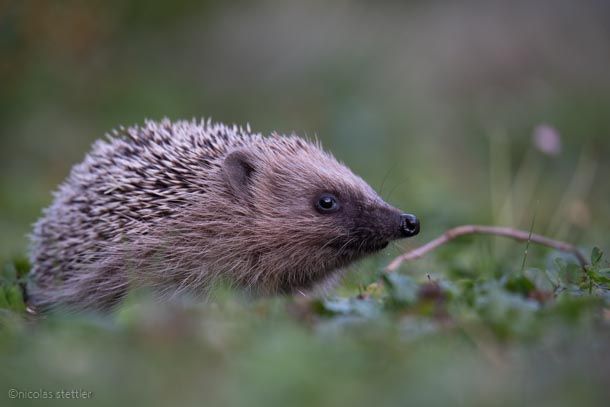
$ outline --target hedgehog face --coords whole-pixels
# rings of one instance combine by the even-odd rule
[[[412,236],[418,233],[418,224],[416,219],[412,220],[413,224],[408,229],[405,221],[406,215],[384,203],[377,200],[367,202],[366,197],[360,197],[349,194],[341,200],[334,194],[325,192],[316,197],[314,206],[317,212],[323,216],[323,222],[328,217],[328,222],[337,223],[336,227],[344,229],[344,239],[338,239],[340,243],[361,251],[365,254],[370,251],[375,251],[386,247],[391,240]]]
[[[358,185],[364,182],[356,177],[356,182],[349,187],[339,186],[314,195],[313,206],[321,224],[332,225],[329,229],[335,233],[328,246],[337,250],[340,256],[350,260],[378,251],[386,247],[390,241],[397,239],[416,235],[419,231],[419,222],[413,215],[405,214],[382,201],[368,186]]]
[[[292,267],[301,267],[311,273],[321,270],[326,271],[343,266],[358,258],[385,248],[391,240],[413,236],[419,232],[419,223],[413,215],[404,214],[383,201],[368,184],[331,156],[315,146],[294,138],[275,138],[273,144],[286,143],[285,148],[278,152],[262,149],[254,154],[248,151],[240,150],[230,153],[225,160],[224,168],[225,177],[234,192],[252,211],[251,221],[256,223],[252,229],[264,236],[253,237],[253,246],[266,244],[271,247],[260,247],[260,252],[279,253],[291,260]]]

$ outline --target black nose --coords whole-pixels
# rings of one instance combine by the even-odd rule
[[[420,223],[416,216],[409,214],[401,214],[401,224],[400,226],[402,235],[405,237],[410,237],[414,236],[418,234],[420,230]]]

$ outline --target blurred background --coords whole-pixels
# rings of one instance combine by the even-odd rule
[[[524,244],[483,238],[461,240],[401,269],[392,295],[410,297],[405,303],[380,305],[373,294],[380,286],[367,286],[374,300],[355,300],[356,294],[378,277],[375,273],[400,251],[423,243],[450,227],[468,223],[514,226],[578,244],[587,254],[595,244],[610,253],[610,2],[605,0],[471,1],[294,1],[0,0],[0,262],[13,278],[28,266],[4,262],[26,255],[28,232],[73,164],[81,161],[93,141],[118,126],[142,123],[144,119],[211,117],[222,122],[246,124],[263,133],[274,131],[314,136],[393,204],[422,218],[422,234],[354,267],[339,292],[344,298],[310,310],[291,299],[271,299],[244,305],[229,301],[189,310],[127,304],[114,319],[69,317],[31,322],[24,316],[0,310],[0,383],[20,389],[79,389],[95,392],[90,405],[149,404],[218,405],[405,405],[431,402],[437,405],[607,405],[610,358],[608,290],[603,304],[583,286],[549,304],[544,301],[558,292],[550,277],[544,292],[523,278],[510,286],[505,277],[522,266]],[[532,246],[526,266],[549,270],[549,252]],[[423,294],[407,277],[414,276],[427,285],[426,272],[442,284],[442,292]],[[40,400],[17,400],[15,405],[40,405]],[[353,326],[354,314],[366,316],[364,324]]]
[[[219,121],[242,124],[249,122],[255,130],[267,133],[273,130],[315,136],[394,204],[421,216],[423,224],[422,240],[460,223],[493,223],[528,229],[536,212],[535,231],[586,245],[608,246],[610,187],[608,182],[610,143],[610,3],[602,0],[494,1],[447,2],[437,1],[279,1],[235,2],[180,0],[161,2],[139,0],[73,1],[24,0],[0,2],[0,258],[24,254],[30,227],[51,200],[51,192],[66,176],[71,166],[81,160],[92,142],[116,126],[142,123],[143,119],[210,117]]]

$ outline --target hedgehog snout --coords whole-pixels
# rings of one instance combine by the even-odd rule
[[[417,217],[414,215],[406,213],[402,213],[400,217],[401,217],[400,226],[400,230],[403,237],[410,237],[414,236],[418,234],[420,230],[420,223]]]
[[[389,205],[381,205],[376,207],[371,207],[364,211],[361,215],[364,222],[365,230],[368,224],[371,232],[369,238],[382,242],[388,242],[392,240],[412,237],[418,234],[420,230],[420,222],[416,216],[402,211]]]

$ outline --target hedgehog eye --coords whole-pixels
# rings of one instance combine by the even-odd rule
[[[339,209],[339,205],[337,199],[331,194],[325,193],[320,196],[316,203],[316,208],[318,212],[326,214],[334,212]]]

